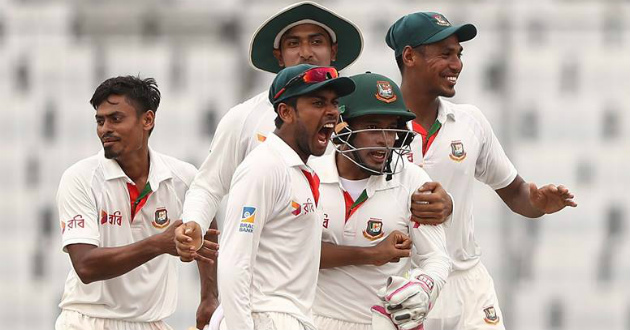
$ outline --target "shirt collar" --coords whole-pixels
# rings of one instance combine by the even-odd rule
[[[270,133],[265,141],[270,147],[277,151],[279,155],[284,161],[288,166],[292,167],[297,166],[309,169],[304,163],[297,153],[283,140],[274,133]]]
[[[447,118],[452,118],[450,119],[455,120],[455,114],[451,107],[449,103],[445,101],[440,97],[438,99],[439,102],[437,120],[442,124],[446,123]]]
[[[340,181],[338,171],[336,164],[336,158],[337,152],[333,152],[322,156],[313,162],[309,162],[316,171],[320,179],[321,183],[336,183],[340,184]],[[390,181],[386,180],[387,175],[371,175],[366,186],[368,197],[373,196],[376,191],[388,189],[399,186],[399,182],[395,174]]]
[[[157,190],[161,182],[172,178],[173,174],[169,167],[165,164],[163,159],[153,149],[149,147],[149,160],[150,158],[148,182],[151,186],[153,191]],[[103,149],[98,153],[101,157],[101,163],[103,167],[105,180],[111,180],[123,178],[130,183],[134,182],[127,176],[119,165],[115,160],[105,158]]]

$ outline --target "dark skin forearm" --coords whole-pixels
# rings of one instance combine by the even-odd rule
[[[373,260],[373,255],[372,250],[368,247],[345,246],[341,246],[330,243],[322,242],[320,264],[320,269],[330,268],[351,265],[361,265],[372,264]]]
[[[411,241],[408,236],[399,231],[395,230],[375,246],[366,247],[348,246],[342,246],[326,242],[322,242],[321,248],[320,269],[330,268],[351,265],[372,265],[379,266],[391,262],[396,262],[401,258],[410,257]]]
[[[526,217],[532,218],[536,218],[546,214],[551,214],[559,211],[567,207],[577,207],[577,203],[573,201],[574,195],[565,186],[561,185],[548,184],[539,188],[533,183],[526,183],[518,174],[515,179],[506,187],[495,191],[510,208],[514,212]]]
[[[507,187],[496,190],[496,192],[508,207],[514,212],[528,218],[537,218],[545,214],[538,209],[534,208],[530,202],[530,196],[529,185],[518,174],[515,179]]]
[[[166,253],[173,255],[177,255],[174,242],[174,230],[182,223],[181,220],[177,220],[167,229],[163,232],[149,237],[145,239],[128,245],[116,247],[99,247],[88,244],[71,244],[66,246],[74,268],[77,274],[83,283],[88,284],[96,281],[105,280],[117,277],[124,274],[149,261],[159,255]]]
[[[196,314],[196,325],[197,329],[203,329],[209,322],[212,315],[218,306],[217,268],[216,260],[213,262],[208,262],[201,260],[197,260],[197,263],[200,276],[201,298]],[[204,239],[218,244],[218,238],[217,231],[209,230],[205,234]],[[217,229],[216,220],[215,220],[210,224],[210,229]]]
[[[200,276],[201,288],[201,300],[212,298],[216,299],[218,297],[217,278],[217,267],[216,262],[211,264],[206,262],[197,262],[199,272]],[[208,231],[203,239],[218,243],[218,235],[215,235]],[[210,226],[211,229],[217,229],[216,221],[213,221]]]
[[[124,274],[149,261],[159,255],[163,253],[155,242],[154,236],[129,245],[117,247],[97,247],[93,245],[85,244],[72,244],[67,246],[74,269],[83,283],[88,284],[96,281],[105,280],[117,277]]]

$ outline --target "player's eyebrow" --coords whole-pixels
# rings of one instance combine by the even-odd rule
[[[95,117],[97,119],[99,119],[107,117],[120,116],[124,116],[125,114],[124,112],[118,111],[114,111],[114,112],[103,115],[96,114]]]

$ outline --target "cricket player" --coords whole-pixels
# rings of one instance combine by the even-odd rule
[[[473,184],[475,179],[490,186],[512,211],[527,217],[535,218],[562,210],[566,206],[576,207],[573,196],[565,186],[546,185],[540,188],[523,180],[505,154],[489,123],[480,110],[472,105],[452,103],[444,99],[455,95],[455,86],[462,69],[462,42],[473,39],[477,33],[475,26],[468,24],[453,26],[442,14],[431,12],[418,12],[402,17],[391,26],[386,36],[387,45],[394,50],[396,59],[402,75],[401,89],[407,106],[416,116],[411,127],[422,136],[412,142],[412,161],[423,168],[435,180],[442,183],[457,202],[452,217],[445,225],[448,251],[453,261],[454,270],[450,275],[433,310],[428,316],[424,324],[426,330],[443,329],[505,329],[504,322],[492,279],[480,260],[481,252],[474,238],[473,199]]]
[[[112,329],[127,330],[172,329],[162,320],[175,312],[177,297],[177,263],[174,236],[175,228],[181,224],[180,218],[185,194],[196,172],[194,166],[157,152],[149,147],[148,141],[155,124],[155,115],[160,102],[160,94],[154,79],[127,76],[108,79],[97,88],[90,101],[96,112],[97,133],[104,151],[76,163],[64,172],[58,189],[57,202],[61,226],[63,251],[69,254],[73,266],[67,278],[60,306],[62,311],[56,322],[55,330],[93,330]],[[203,247],[216,249],[213,242]]]
[[[367,73],[351,77],[356,86],[355,92],[340,99],[341,124],[333,139],[338,152],[309,160],[309,165],[320,175],[320,203],[324,212],[321,266],[314,309],[316,325],[321,330],[346,330],[397,329],[390,319],[390,313],[398,317],[392,317],[401,329],[412,329],[422,324],[423,318],[429,311],[445,282],[450,270],[443,225],[418,225],[411,220],[411,195],[421,186],[431,180],[425,171],[405,160],[413,134],[405,125],[416,116],[407,110],[399,88],[392,80],[379,74]],[[368,257],[364,263],[356,259],[362,249],[369,247],[374,254],[378,244],[395,234],[399,244],[412,244],[417,265],[413,269],[409,252],[396,263],[372,264],[376,257]],[[397,314],[395,309],[383,310],[378,292],[386,286],[384,294],[390,300],[404,301],[414,295],[415,315]],[[380,314],[372,321],[371,308],[376,305]],[[410,283],[408,288],[401,286]],[[355,260],[348,259],[355,255]]]
[[[252,151],[236,169],[230,189],[218,263],[219,292],[224,313],[221,329],[255,329],[259,330],[304,329],[315,329],[311,314],[319,268],[322,218],[318,208],[320,204],[319,177],[306,163],[311,155],[320,156],[324,153],[339,117],[338,98],[354,91],[354,81],[345,77],[339,77],[335,68],[302,64],[281,70],[273,82],[268,95],[277,113],[276,128],[261,146]]]
[[[186,227],[182,227],[178,233],[181,243],[178,252],[183,261],[202,260],[206,257],[185,245],[189,241],[184,234],[185,228],[189,237],[198,237],[210,226],[222,228],[222,223],[218,224],[212,221],[228,191],[236,168],[250,152],[263,143],[275,128],[274,121],[277,115],[268,97],[268,89],[230,109],[218,124],[210,149],[211,151],[202,165],[187,194],[183,217]],[[361,53],[363,44],[361,32],[353,23],[330,10],[314,2],[306,1],[297,3],[283,9],[263,23],[254,34],[250,47],[250,61],[255,68],[275,74],[283,68],[303,64],[331,66],[341,70],[355,61]],[[197,312],[196,323],[197,328],[202,329],[208,322],[217,305],[216,266],[198,262],[201,282],[201,301]]]

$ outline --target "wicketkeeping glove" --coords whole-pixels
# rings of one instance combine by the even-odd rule
[[[390,314],[392,322],[397,325],[399,329],[405,330],[418,329],[422,329],[422,325],[437,295],[433,291],[434,284],[432,278],[420,271],[414,271],[409,279],[398,276],[392,276],[388,279],[386,289],[383,298],[387,310]]]

